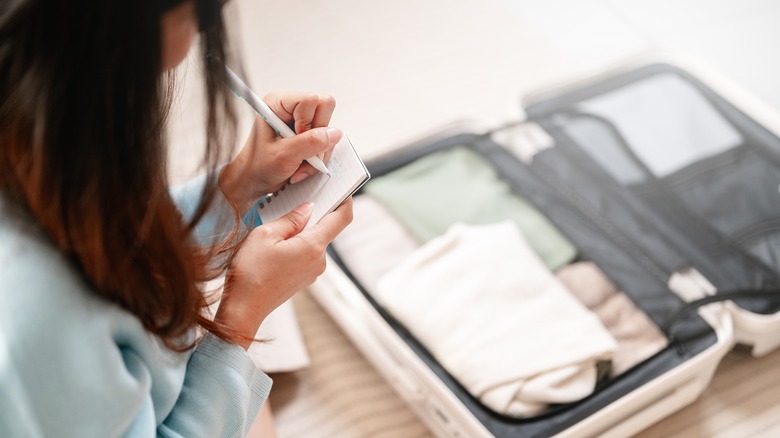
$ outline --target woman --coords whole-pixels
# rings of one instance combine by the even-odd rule
[[[270,379],[254,367],[245,353],[264,317],[323,272],[325,247],[351,220],[351,201],[303,232],[312,206],[306,203],[278,221],[246,231],[239,220],[259,197],[316,172],[302,159],[331,150],[342,134],[327,126],[334,106],[332,98],[303,95],[270,96],[266,101],[283,118],[294,125],[298,136],[282,140],[260,120],[238,156],[217,172],[235,123],[220,61],[227,60],[219,0],[115,0],[86,4],[61,0],[0,0],[0,437],[71,436],[245,436],[270,389]],[[173,85],[170,70],[184,58],[200,30],[208,107],[205,163],[213,172],[171,193],[167,190],[163,130]],[[214,298],[198,289],[201,283],[226,272],[228,276],[219,307],[212,321],[206,309]],[[196,329],[206,334],[196,341]]]

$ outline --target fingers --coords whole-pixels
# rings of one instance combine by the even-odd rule
[[[303,161],[307,158],[324,153],[326,163],[331,151],[343,136],[342,131],[336,128],[328,128],[317,128],[310,130],[291,138],[279,140],[280,148],[288,156],[284,158],[285,161],[293,164],[296,168],[290,178],[291,183],[295,183],[309,176],[316,174],[318,171],[308,163]]]
[[[301,156],[300,160],[310,157],[317,154],[324,153],[331,150],[338,142],[342,138],[343,134],[341,130],[337,128],[330,127],[324,128],[315,128],[287,139],[280,140],[281,143],[285,143],[285,147],[297,153]]]
[[[279,117],[287,123],[294,123],[294,131],[299,134],[314,128],[327,126],[329,123],[335,108],[335,100],[332,96],[307,93],[286,93],[282,94],[272,93],[265,96],[263,100],[276,112]]]
[[[240,155],[245,163],[255,163],[253,169],[257,175],[265,175],[263,182],[269,188],[276,187],[286,181],[296,183],[319,172],[304,160],[313,156],[320,156],[327,164],[333,148],[344,135],[339,129],[327,127],[335,108],[335,100],[330,96],[302,93],[267,94],[264,100],[283,121],[294,127],[297,134],[289,138],[281,138],[261,117],[257,118],[247,141]]]
[[[292,114],[295,121],[294,129],[296,133],[302,133],[313,128],[328,126],[335,107],[335,99],[330,96],[311,95],[304,98],[296,104]]]
[[[334,211],[324,216],[318,223],[303,231],[300,236],[316,242],[325,247],[339,235],[351,222],[353,217],[352,198],[350,197],[340,206]]]
[[[308,222],[311,216],[313,204],[310,201],[300,205],[288,213],[277,220],[263,226],[262,228],[268,229],[282,240],[286,240],[300,233],[304,228]]]
[[[303,162],[297,170],[293,174],[288,181],[292,184],[294,184],[303,180],[310,176],[314,175],[319,172],[311,165],[307,162]]]
[[[340,129],[332,127],[320,127],[308,130],[293,137],[283,139],[279,139],[275,131],[258,116],[254,124],[249,138],[251,142],[261,144],[276,141],[279,145],[275,148],[281,153],[289,152],[294,155],[294,159],[299,162],[314,155],[329,152],[338,142],[342,138],[343,134]]]

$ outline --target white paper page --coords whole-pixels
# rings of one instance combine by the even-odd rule
[[[369,174],[365,166],[348,139],[345,134],[334,148],[327,165],[330,175],[319,173],[295,184],[288,184],[257,207],[263,223],[269,223],[281,217],[302,203],[309,201],[314,203],[312,215],[306,227],[314,225],[324,216],[335,209],[369,179]]]

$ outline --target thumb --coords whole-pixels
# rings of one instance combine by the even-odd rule
[[[302,231],[308,222],[311,216],[313,208],[313,202],[305,202],[278,219],[264,226],[272,228],[272,232],[282,238],[282,240],[286,240],[296,235]]]
[[[297,160],[301,161],[306,158],[329,151],[337,144],[344,134],[340,129],[331,127],[324,128],[314,128],[290,138],[284,139],[280,141],[287,144],[290,151],[295,155]]]

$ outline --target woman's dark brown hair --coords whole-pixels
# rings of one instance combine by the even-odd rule
[[[226,59],[225,37],[220,0],[197,0],[195,5],[201,28],[200,40],[207,100],[205,165],[212,170],[195,214],[186,222],[177,210],[167,189],[164,125],[173,90],[172,76],[161,71],[160,14],[182,0],[115,0],[86,3],[63,0],[1,0],[0,5],[0,193],[32,219],[83,274],[96,293],[135,314],[149,331],[159,336],[171,348],[182,349],[190,346],[180,340],[196,324],[228,340],[233,335],[204,316],[206,301],[197,284],[216,275],[207,268],[212,252],[195,246],[190,233],[218,191],[214,169],[226,156],[219,143],[228,141],[236,125],[224,82],[224,68],[208,59]]]

